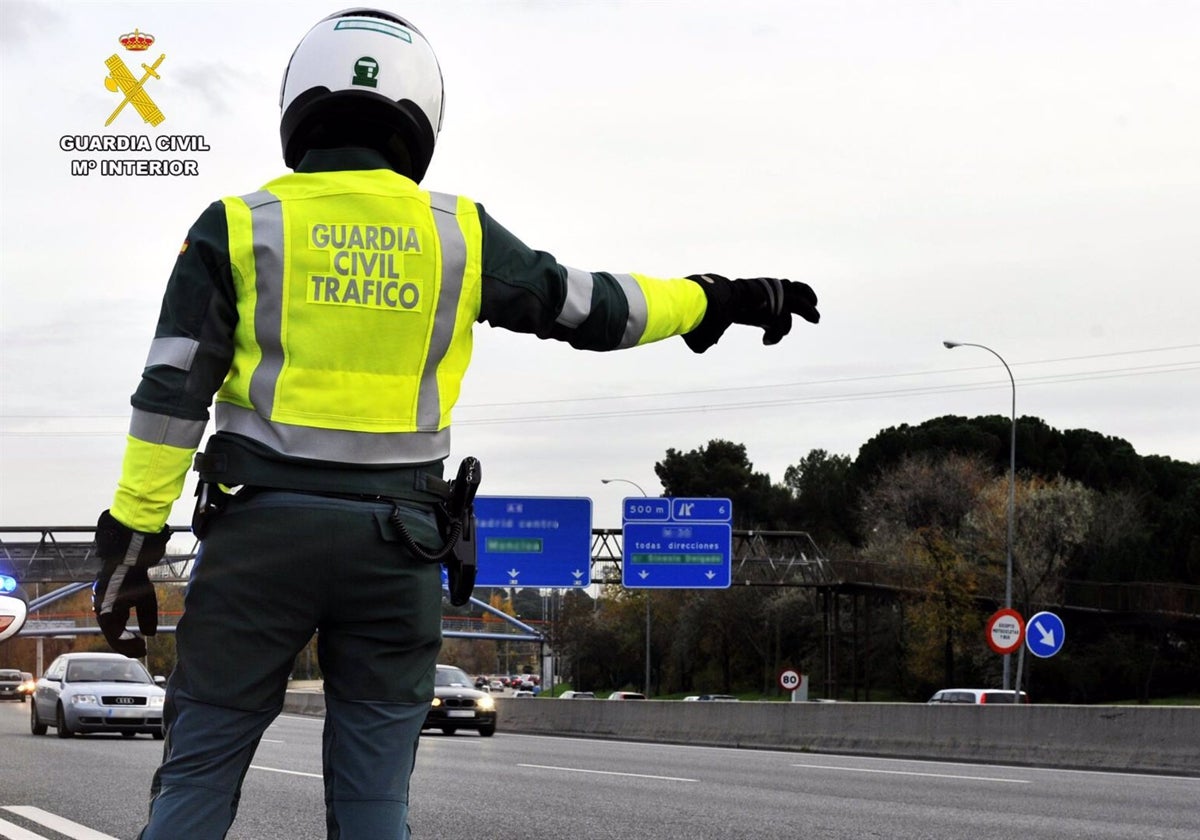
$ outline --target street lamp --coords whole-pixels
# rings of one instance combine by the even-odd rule
[[[609,484],[615,482],[627,483],[638,489],[642,496],[647,497],[648,495],[639,484],[630,480],[621,478],[608,478],[600,480],[604,484]]]
[[[1010,367],[1000,354],[986,345],[964,342],[942,341],[947,350],[962,346],[975,347],[985,350],[995,356],[1004,366],[1008,374],[1012,388],[1009,494],[1007,510],[1007,556],[1005,602],[1005,607],[1011,609],[1012,605],[1014,529],[1015,491],[1016,413],[1016,391],[1015,382]],[[1010,672],[1011,654],[1004,654],[1003,659],[1003,689],[1007,691],[1010,687]]]
[[[650,591],[646,592],[646,621],[645,644],[645,661],[644,692],[646,696],[650,697],[651,663],[651,628]],[[603,484],[608,484],[616,482],[626,483],[636,487],[643,497],[649,496],[640,485],[631,480],[620,478],[600,479]]]

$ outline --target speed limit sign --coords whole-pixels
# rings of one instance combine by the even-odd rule
[[[784,691],[791,692],[797,690],[801,684],[801,676],[796,670],[786,669],[781,672],[779,676],[779,685]]]

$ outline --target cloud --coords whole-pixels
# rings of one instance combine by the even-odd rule
[[[226,116],[234,112],[231,103],[236,101],[237,95],[246,89],[261,86],[261,81],[252,74],[233,66],[212,62],[186,65],[177,71],[176,80],[181,86],[195,93],[216,116]]]
[[[3,6],[2,21],[0,28],[0,43],[6,51],[22,49],[35,44],[35,34],[45,31],[61,23],[65,19],[47,3],[31,2],[5,2]]]

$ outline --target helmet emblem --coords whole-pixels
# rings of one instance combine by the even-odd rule
[[[368,56],[364,56],[357,59],[354,65],[354,76],[351,82],[354,85],[363,86],[373,88],[377,87],[377,78],[379,71],[379,63],[373,58]]]

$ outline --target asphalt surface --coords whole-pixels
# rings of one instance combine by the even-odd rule
[[[1200,835],[1200,779],[874,759],[784,752],[720,749],[505,734],[486,739],[469,732],[447,737],[431,731],[422,740],[412,790],[411,824],[417,840],[461,838],[713,840],[814,837],[830,840],[971,838],[975,840],[1134,840],[1196,840]],[[7,840],[102,840],[134,837],[145,813],[148,785],[162,746],[148,737],[90,736],[65,740],[28,734],[28,704],[0,703],[0,838]],[[284,715],[268,730],[246,780],[240,812],[229,840],[319,840],[324,837],[319,718]]]

